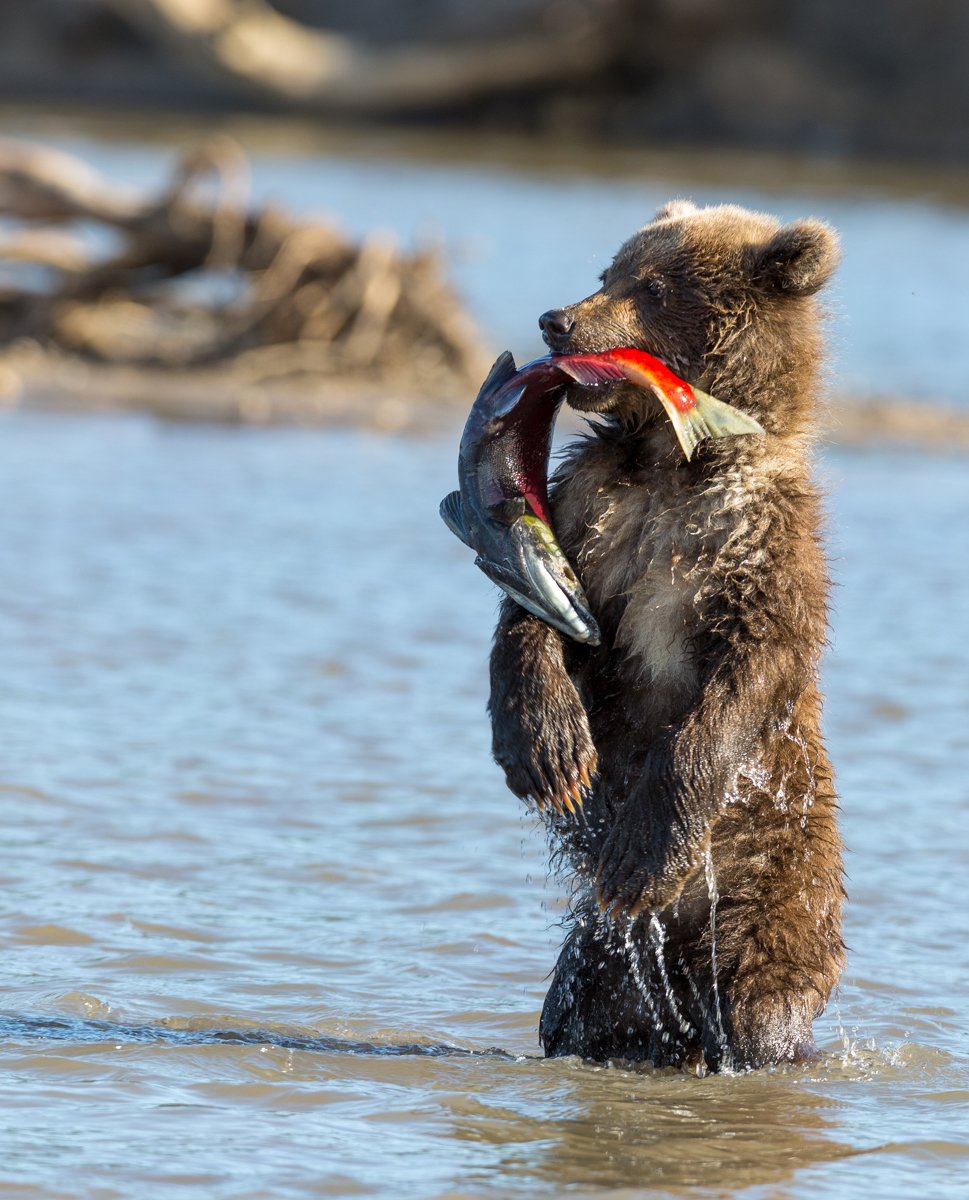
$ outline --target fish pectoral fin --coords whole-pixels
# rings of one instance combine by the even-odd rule
[[[689,460],[698,443],[706,438],[716,439],[731,436],[754,434],[763,435],[765,430],[754,418],[698,389],[692,388],[697,404],[684,414],[656,388],[656,392],[668,414],[685,455]]]
[[[623,380],[629,378],[622,366],[599,356],[577,354],[560,356],[555,359],[555,365],[577,382],[587,386],[594,386],[603,383]]]
[[[502,524],[510,525],[526,514],[527,506],[524,496],[517,496],[504,499],[491,506],[487,510],[489,517]]]
[[[447,494],[440,504],[439,510],[441,518],[455,536],[470,548],[473,548],[467,528],[462,500],[460,492],[456,490]]]

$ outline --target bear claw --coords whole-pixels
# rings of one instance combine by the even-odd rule
[[[570,816],[576,818],[581,815],[586,801],[591,794],[593,777],[597,764],[597,756],[593,755],[588,763],[583,763],[575,769],[575,774],[569,779],[560,783],[557,787],[533,787],[529,794],[540,812],[551,810],[563,817]]]

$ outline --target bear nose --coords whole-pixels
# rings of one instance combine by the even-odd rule
[[[538,322],[542,332],[543,339],[551,350],[564,350],[576,323],[564,309],[554,309],[546,312],[540,316]]]

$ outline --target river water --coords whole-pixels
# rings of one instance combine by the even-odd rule
[[[969,509],[969,476],[964,458],[841,452],[826,456],[837,589],[826,678],[828,735],[840,778],[850,859],[849,969],[837,1003],[818,1024],[822,1064],[724,1079],[627,1072],[537,1058],[537,1015],[556,950],[563,891],[546,879],[543,837],[506,791],[488,753],[484,666],[496,597],[434,512],[454,476],[454,431],[424,441],[338,431],[256,431],[170,426],[137,417],[12,414],[0,421],[0,529],[4,844],[1,1178],[14,1194],[132,1196],[179,1189],[215,1197],[392,1194],[397,1196],[684,1193],[811,1197],[963,1196],[969,1167],[965,820],[969,658],[964,515]],[[408,1046],[461,1049],[450,1056],[399,1052]]]
[[[630,1071],[539,1058],[536,1021],[559,940],[565,886],[547,878],[542,833],[506,791],[488,753],[485,663],[497,597],[435,515],[438,499],[454,485],[456,426],[422,439],[348,431],[253,430],[167,425],[144,416],[0,415],[0,612],[3,841],[0,1000],[0,1194],[13,1196],[398,1197],[674,1196],[852,1200],[893,1197],[962,1198],[969,1173],[966,890],[969,734],[969,474],[965,457],[882,451],[826,451],[818,465],[830,491],[829,538],[837,583],[825,675],[827,735],[839,778],[849,852],[848,969],[837,1000],[815,1027],[824,1058],[815,1066],[702,1079],[674,1072]]]

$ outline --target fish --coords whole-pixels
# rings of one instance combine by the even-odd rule
[[[595,646],[601,643],[601,633],[579,579],[558,544],[552,527],[547,486],[548,462],[555,419],[570,383],[594,387],[623,379],[653,391],[665,409],[687,461],[703,439],[765,432],[753,418],[684,382],[655,357],[632,347],[616,347],[602,353],[549,354],[518,369],[510,352],[498,357],[475,399],[462,435],[458,458],[458,488],[442,500],[439,513],[449,529],[477,555],[475,562],[483,573],[523,607],[578,642]]]
[[[472,406],[461,440],[458,458],[459,489],[448,494],[440,505],[440,516],[455,535],[477,553],[475,562],[482,572],[522,606],[577,641],[598,646],[602,636],[576,574],[560,548],[552,530],[547,489],[547,473],[553,425],[569,379],[549,355],[518,370],[511,354],[506,352],[497,359]]]
[[[545,356],[574,381],[593,386],[613,381],[626,380],[654,393],[665,409],[687,461],[702,440],[749,434],[764,434],[763,427],[752,417],[691,385],[673,373],[662,361],[646,352],[630,347],[616,347],[603,352]],[[525,373],[533,364],[529,364],[521,370]]]

